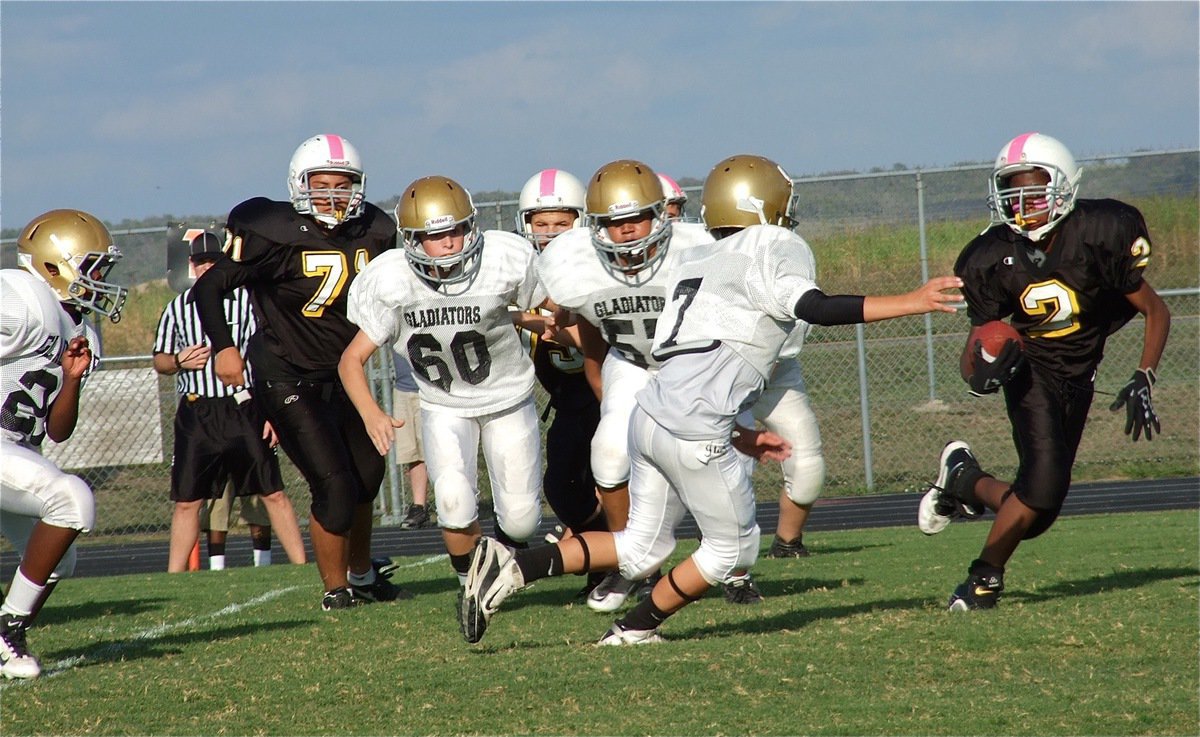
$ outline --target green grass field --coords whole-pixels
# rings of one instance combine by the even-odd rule
[[[592,647],[612,619],[569,601],[581,578],[545,580],[509,599],[480,645],[462,642],[454,618],[455,582],[444,559],[402,559],[399,578],[418,595],[414,600],[332,614],[318,610],[318,579],[313,565],[69,580],[60,587],[28,640],[47,671],[38,681],[0,685],[2,734],[111,735],[481,734],[692,735],[1194,735],[1199,733],[1198,514],[1188,511],[1063,518],[1049,534],[1023,545],[1011,565],[999,610],[951,615],[942,607],[987,533],[982,523],[959,523],[932,539],[910,527],[818,533],[806,537],[814,557],[790,561],[760,560],[755,571],[767,600],[758,607],[731,607],[714,593],[666,622],[666,644],[631,648]],[[681,542],[676,556],[692,551],[691,540]]]

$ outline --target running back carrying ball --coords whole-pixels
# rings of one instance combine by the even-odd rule
[[[977,396],[995,392],[1018,372],[1024,363],[1023,339],[1017,330],[1004,321],[996,320],[974,327],[960,363],[964,379],[971,385],[970,393]]]

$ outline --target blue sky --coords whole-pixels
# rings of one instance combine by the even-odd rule
[[[135,2],[4,2],[0,17],[0,226],[16,229],[43,210],[66,206],[87,210],[110,222],[163,215],[220,215],[250,195],[285,199],[286,168],[294,147],[315,132],[338,132],[359,147],[368,169],[368,198],[378,201],[399,194],[412,179],[431,174],[451,176],[473,191],[514,190],[541,167],[558,166],[585,179],[604,162],[635,157],[675,177],[703,177],[715,162],[737,152],[773,157],[795,176],[880,166],[932,167],[991,159],[1008,138],[1031,129],[1060,137],[1078,156],[1200,146],[1198,3],[788,3]]]

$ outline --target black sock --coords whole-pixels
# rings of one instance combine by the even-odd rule
[[[449,557],[452,567],[456,573],[461,576],[466,576],[469,570],[473,552],[461,555],[456,555],[450,554]]]
[[[210,542],[208,545],[208,553],[210,557],[215,556],[220,556],[225,555],[226,544],[223,542],[218,543],[216,542]]]
[[[558,545],[544,545],[516,551],[516,562],[526,583],[550,576],[562,575],[564,567],[563,558]]]
[[[622,618],[617,621],[618,625],[627,630],[653,630],[660,626],[670,615],[657,607],[649,595],[640,602]]]

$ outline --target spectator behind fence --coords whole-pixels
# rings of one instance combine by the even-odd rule
[[[302,540],[293,507],[283,490],[279,462],[274,450],[277,441],[274,431],[251,399],[251,371],[247,365],[241,386],[228,387],[216,377],[197,310],[187,289],[168,304],[161,315],[155,337],[153,363],[157,373],[176,376],[176,390],[180,396],[174,426],[175,431],[170,496],[175,505],[171,525],[168,572],[186,572],[189,555],[199,536],[201,506],[206,500],[219,498],[227,481],[232,481],[235,496],[260,495],[270,520],[291,562],[301,563],[305,560]],[[227,294],[222,304],[239,352],[243,354],[256,326],[248,294],[239,288]],[[190,260],[198,278],[223,256],[218,237],[205,231],[190,242]]]
[[[398,352],[393,351],[393,361],[395,376],[393,391],[393,416],[403,421],[403,425],[394,429],[396,462],[404,471],[407,476],[411,493],[411,501],[404,519],[400,525],[402,529],[419,529],[427,527],[432,523],[428,508],[428,477],[421,434],[421,425],[418,387],[413,376],[412,369],[406,358]]]

